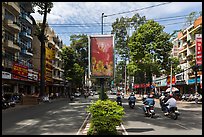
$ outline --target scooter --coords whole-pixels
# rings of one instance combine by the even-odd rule
[[[117,101],[117,105],[123,106],[122,105],[122,101]]]
[[[135,105],[135,102],[129,102],[130,109],[131,107],[133,109]]]
[[[172,119],[176,120],[180,114],[177,108],[178,107],[172,107],[171,109],[170,107],[169,113],[166,115],[164,116],[167,116],[171,118]]]
[[[154,106],[152,105],[144,105],[144,106],[146,109],[145,116],[153,118],[154,114],[155,116]]]

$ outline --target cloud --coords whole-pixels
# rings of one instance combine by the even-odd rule
[[[141,9],[147,7],[163,3],[164,2],[53,2],[54,5],[52,9],[50,14],[48,14],[47,19],[49,24],[84,24],[92,27],[79,27],[81,26],[75,27],[55,27],[54,29],[57,33],[64,32],[96,32],[101,33],[101,17],[103,12],[106,15],[116,14],[117,15],[109,16],[104,18],[104,23],[113,23],[117,18],[124,17],[132,17],[135,13],[139,13],[141,17],[142,16],[146,16],[147,19],[151,19],[165,17],[184,15],[188,14],[193,11],[197,11],[200,9],[202,12],[202,2],[174,2],[153,8],[136,11],[123,14],[117,14],[123,12]],[[31,14],[36,20],[42,20],[43,16],[37,13]],[[111,26],[104,26],[104,32],[107,30],[111,31]],[[62,36],[66,38],[65,42],[69,42],[67,38],[70,34],[75,34],[73,33],[67,33],[67,36]],[[98,27],[94,27],[89,23],[98,23]]]

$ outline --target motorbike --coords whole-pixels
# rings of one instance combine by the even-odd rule
[[[154,114],[155,116],[154,106],[152,105],[144,105],[144,106],[146,109],[145,116],[153,118]]]
[[[74,99],[74,95],[71,95],[70,98],[71,101],[75,100]]]
[[[116,99],[117,105],[123,106],[122,105],[122,100],[120,96],[119,95]]]
[[[170,107],[169,113],[166,115],[164,116],[167,116],[171,118],[172,119],[176,120],[180,114],[177,108],[178,107],[172,107],[171,109]]]
[[[133,109],[135,105],[135,102],[131,101],[132,102],[129,102],[130,109],[131,107]]]
[[[122,101],[117,101],[117,105],[123,106],[122,105]]]

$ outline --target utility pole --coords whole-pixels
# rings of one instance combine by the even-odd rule
[[[172,94],[172,61],[171,63],[171,71],[170,84],[170,94]]]
[[[45,90],[45,36],[44,32],[45,34],[46,22],[47,15],[48,9],[47,11],[48,5],[48,4],[46,1],[45,4],[44,14],[42,26],[41,34],[40,38],[41,36],[41,62],[40,60],[41,66],[41,71],[40,86],[40,97],[44,96]]]
[[[101,90],[101,100],[102,100],[106,99],[104,97],[104,78],[100,78]],[[103,15],[105,14],[103,13],[102,13],[102,21],[101,26],[102,24],[101,32],[103,36],[103,18],[108,16]]]

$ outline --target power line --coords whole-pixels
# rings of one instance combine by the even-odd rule
[[[109,17],[107,16],[112,16],[122,14],[128,13],[136,11],[138,11],[142,10],[156,7],[161,6],[163,5],[173,3],[171,2],[167,2],[165,3],[161,3],[157,5],[153,5],[151,6],[138,9],[124,12],[117,13],[113,14],[105,15],[105,16]]]

